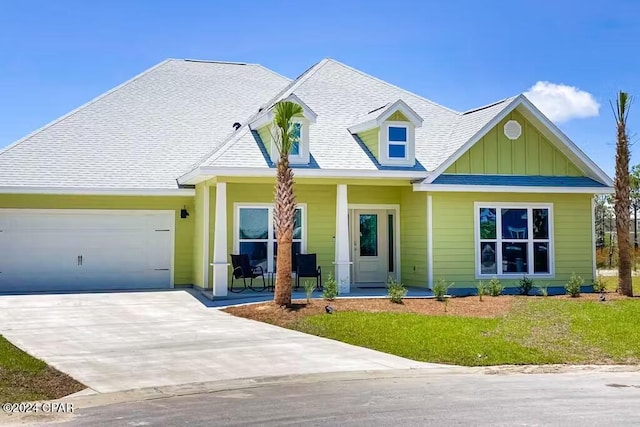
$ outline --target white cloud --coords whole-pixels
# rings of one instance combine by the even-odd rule
[[[565,122],[577,118],[585,118],[598,116],[600,105],[591,93],[579,89],[575,87],[543,81],[539,81],[524,93],[528,99],[549,118],[555,122]]]

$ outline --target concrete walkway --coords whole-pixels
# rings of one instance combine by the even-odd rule
[[[46,295],[0,295],[0,333],[20,348],[75,378],[90,388],[100,393],[142,388],[254,377],[353,371],[424,368],[440,368],[444,366],[418,362],[229,315],[214,308],[207,307],[187,291],[102,293]]]

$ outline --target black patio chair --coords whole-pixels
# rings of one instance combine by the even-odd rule
[[[264,275],[264,269],[260,266],[251,266],[249,256],[246,254],[230,254],[231,257],[233,272],[230,278],[230,284],[229,288],[230,292],[242,292],[247,289],[258,292],[264,291],[268,287]],[[261,276],[263,284],[262,289],[257,289],[253,287],[253,280]],[[234,291],[234,283],[236,279],[242,279],[244,287],[238,291]],[[246,280],[250,278],[249,286],[247,286]]]
[[[296,289],[298,289],[300,284],[300,278],[316,278],[316,289],[322,290],[321,267],[317,265],[317,257],[315,253],[313,254],[297,254],[296,259]]]

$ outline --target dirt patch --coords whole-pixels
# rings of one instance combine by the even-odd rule
[[[60,398],[85,389],[86,387],[67,375],[51,367],[46,367],[42,372],[34,373],[20,371],[4,370],[0,368],[0,396],[3,401],[15,402],[31,400],[54,399]]]
[[[224,311],[237,316],[283,326],[286,326],[308,316],[325,313],[325,306],[329,306],[336,312],[345,311],[415,313],[429,315],[481,317],[487,318],[500,316],[509,312],[513,304],[519,297],[513,296],[501,296],[499,297],[485,297],[481,303],[477,297],[450,298],[447,302],[441,302],[434,299],[427,299],[415,298],[405,299],[403,304],[395,304],[386,299],[377,298],[339,299],[333,301],[313,300],[308,304],[303,300],[294,300],[292,308],[281,308],[276,306],[271,302],[226,308]]]

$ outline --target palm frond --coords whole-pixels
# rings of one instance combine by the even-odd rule
[[[303,110],[301,106],[291,101],[279,101],[274,108],[274,128],[271,129],[273,139],[276,146],[280,153],[281,157],[288,155],[295,141],[293,119],[297,117],[302,117],[303,113]]]

